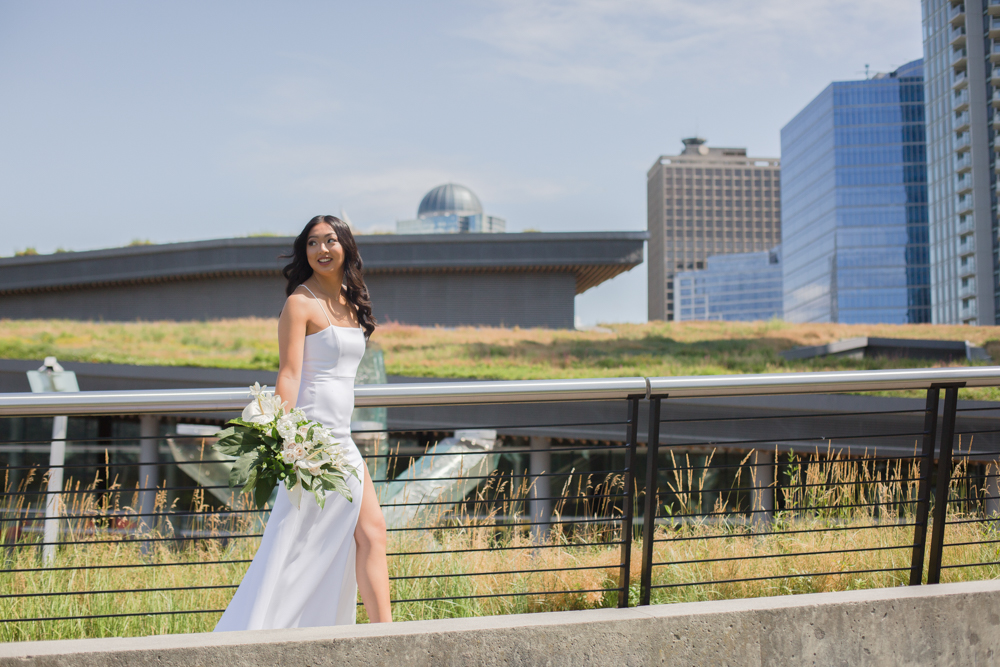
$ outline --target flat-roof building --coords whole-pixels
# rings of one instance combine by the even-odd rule
[[[781,242],[780,207],[780,159],[747,157],[746,148],[719,148],[706,146],[704,138],[683,139],[684,152],[675,156],[661,156],[647,173],[647,212],[649,237],[648,296],[648,316],[650,320],[675,320],[676,306],[674,279],[677,271],[703,269],[707,258],[713,255],[768,250]]]
[[[675,278],[675,290],[678,306],[675,311],[675,320],[710,320],[743,321],[767,320],[782,317],[782,271],[780,263],[780,246],[769,251],[712,256],[706,259],[706,269],[678,272]]]
[[[642,263],[645,232],[584,233],[356,235],[377,320],[427,326],[481,325],[562,328],[574,327],[574,296]],[[86,320],[201,320],[255,316],[277,317],[285,298],[285,282],[280,273],[294,239],[287,237],[225,239],[0,259],[0,319],[56,318]]]

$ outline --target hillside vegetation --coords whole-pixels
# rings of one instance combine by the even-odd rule
[[[372,339],[384,349],[388,373],[409,376],[490,379],[526,379],[623,376],[664,376],[941,366],[941,362],[913,359],[817,359],[787,363],[778,353],[802,345],[817,345],[853,336],[961,340],[984,346],[1000,360],[1000,333],[993,327],[901,325],[792,324],[776,321],[744,323],[712,322],[613,324],[585,331],[483,327],[427,328],[390,324],[378,328]],[[105,363],[198,366],[273,370],[277,369],[276,320],[251,318],[202,322],[149,322],[111,323],[52,320],[0,320],[0,358],[39,359],[52,354],[62,360]],[[976,397],[992,396],[994,390],[975,390]]]

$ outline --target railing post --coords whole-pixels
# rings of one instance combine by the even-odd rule
[[[656,516],[659,504],[658,499],[658,456],[661,401],[666,396],[655,396],[650,399],[648,422],[648,432],[643,531],[643,556],[641,568],[640,597],[639,605],[649,605],[651,594],[651,576],[653,563]]]
[[[927,391],[925,406],[925,417],[923,447],[919,461],[917,500],[915,511],[915,524],[909,586],[920,585],[922,580],[929,510],[930,484],[933,470],[940,387],[933,384]]]
[[[934,516],[928,563],[927,584],[939,584],[943,553],[945,527],[950,486],[951,465],[954,442],[957,399],[959,385],[948,385],[945,390],[945,395],[936,479]]]
[[[625,608],[629,607],[630,572],[631,566],[631,552],[633,537],[633,528],[634,500],[633,496],[634,478],[634,472],[636,461],[639,400],[645,396],[630,396],[628,400],[628,417],[626,463],[623,478],[623,511],[621,523],[621,541],[622,545],[620,561],[618,608]]]

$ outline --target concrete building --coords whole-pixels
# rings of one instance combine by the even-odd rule
[[[641,263],[646,232],[608,233],[393,235],[357,236],[377,320],[426,326],[493,325],[560,328],[574,327],[574,296]],[[200,320],[254,316],[277,317],[283,304],[285,282],[279,272],[291,247],[292,238],[239,238],[0,259],[0,318],[63,318],[85,320]]]
[[[994,147],[1000,125],[1000,50],[1000,3],[995,0],[922,0],[925,74],[932,314],[933,323],[958,323],[991,325],[997,323],[997,226],[995,161],[1000,154]]]
[[[694,320],[756,321],[782,318],[782,272],[780,246],[769,251],[712,256],[706,259],[706,269],[678,272],[675,277],[675,291],[677,303],[674,316],[677,321]]]
[[[425,195],[419,204],[417,219],[396,221],[398,234],[468,233],[501,233],[505,231],[505,219],[494,216],[485,215],[478,197],[469,189],[460,185],[451,183],[435,187]]]
[[[931,321],[927,210],[927,177],[923,96],[922,61],[918,60],[868,80],[832,82],[781,130],[782,162],[782,215],[785,319],[796,322],[891,323],[923,323]]]
[[[704,138],[683,139],[684,151],[677,156],[661,156],[647,173],[647,211],[649,238],[648,313],[649,320],[673,320],[676,312],[674,278],[677,271],[703,269],[707,258],[713,255],[767,250],[781,242],[780,211],[780,161],[776,158],[748,158],[745,148],[718,148],[706,146]]]

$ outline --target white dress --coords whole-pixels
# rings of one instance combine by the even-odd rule
[[[357,585],[355,568],[356,550],[354,535],[362,500],[363,484],[352,476],[348,476],[353,502],[336,493],[329,493],[322,510],[311,493],[303,492],[299,509],[292,504],[283,483],[279,483],[279,490],[258,550],[246,574],[214,631],[227,631],[307,627],[354,624],[356,620]],[[350,420],[354,405],[354,379],[366,345],[361,328],[336,327],[330,321],[330,327],[305,337],[303,365],[297,404],[309,418],[333,430],[338,441],[348,448],[348,459],[363,480],[364,461],[351,438]]]

